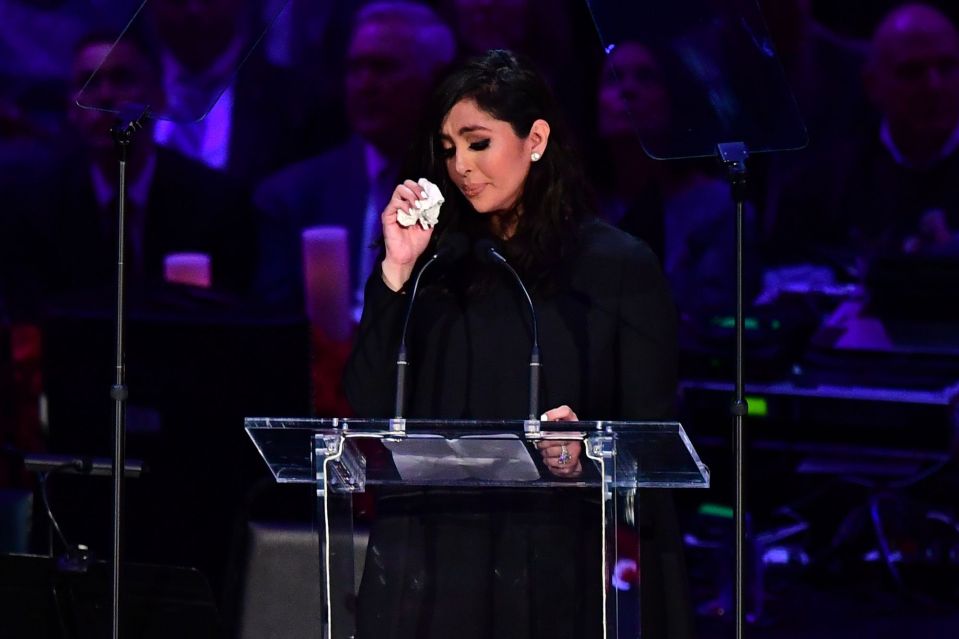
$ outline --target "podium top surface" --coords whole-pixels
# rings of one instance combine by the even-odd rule
[[[610,421],[547,422],[515,420],[407,420],[335,418],[322,419],[246,418],[245,428],[278,483],[316,483],[321,471],[333,479],[343,474],[336,469],[347,466],[351,475],[362,474],[364,483],[373,485],[542,487],[547,486],[598,486],[605,482],[615,488],[672,487],[709,487],[709,469],[703,464],[679,422],[638,422]],[[584,441],[583,474],[572,479],[554,477],[542,463],[536,443],[542,440]],[[314,456],[325,458],[334,468],[314,469]]]

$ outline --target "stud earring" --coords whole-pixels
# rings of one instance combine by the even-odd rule
[[[540,160],[542,156],[539,152],[533,152],[531,155],[531,160],[532,162],[536,162]]]

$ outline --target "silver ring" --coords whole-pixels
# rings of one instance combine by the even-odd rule
[[[571,460],[571,456],[567,447],[565,444],[561,444],[561,450],[560,454],[558,458],[558,463],[561,465],[565,465]]]

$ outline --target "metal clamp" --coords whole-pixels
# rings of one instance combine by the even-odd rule
[[[389,421],[389,429],[391,433],[402,436],[406,434],[406,419],[399,417],[397,418],[391,418]]]

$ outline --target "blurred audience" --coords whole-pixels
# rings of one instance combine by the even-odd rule
[[[270,61],[277,66],[300,69],[304,77],[316,79],[328,78],[331,84],[327,89],[336,90],[336,82],[342,78],[344,55],[349,35],[348,25],[359,4],[352,0],[326,0],[319,2],[312,0],[263,0],[263,15],[265,20],[273,21],[262,44]]]
[[[609,52],[601,71],[598,93],[598,138],[603,154],[594,165],[601,211],[606,219],[646,241],[660,258],[678,309],[682,314],[698,316],[728,310],[735,303],[735,212],[728,183],[710,172],[715,162],[690,160],[661,161],[651,159],[643,148],[668,146],[667,137],[671,129],[671,98],[660,63],[648,47],[636,41],[623,41]],[[752,254],[755,234],[753,229],[754,217],[750,209],[747,213],[747,250]],[[751,295],[756,289],[758,270],[750,267],[747,272],[747,290]]]
[[[109,288],[115,283],[116,237],[117,154],[110,132],[115,115],[104,110],[74,108],[69,111],[74,140],[57,160],[39,167],[6,201],[8,232],[3,240],[2,275],[9,298],[10,314],[14,317],[36,317],[49,297],[75,291]],[[163,281],[163,260],[169,253],[200,252],[211,256],[213,287],[240,293],[249,288],[255,249],[253,220],[247,192],[235,180],[152,143],[149,120],[145,131],[134,137],[127,163],[127,269],[129,280],[136,286],[152,286]],[[119,110],[130,104],[164,105],[158,60],[135,38],[126,38],[110,51],[112,38],[94,34],[80,41],[71,68],[71,99],[84,85],[87,98],[104,109]],[[99,65],[99,73],[87,84],[87,80]]]
[[[44,161],[58,144],[66,126],[66,105],[62,99],[68,83],[70,63],[76,44],[84,34],[99,27],[117,34],[132,11],[131,0],[3,0],[0,4],[0,195],[7,184],[15,184],[20,178],[19,172],[24,163]]]
[[[894,164],[891,183],[877,172],[875,185],[883,185],[888,196],[882,200],[887,206],[855,218],[853,227],[869,249],[891,249],[912,252],[944,248],[955,243],[955,229],[959,229],[959,194],[954,187],[959,174],[959,36],[955,25],[939,11],[923,5],[907,5],[888,16],[876,31],[866,82],[869,94],[883,116],[878,138]]]
[[[862,73],[867,53],[867,43],[838,36],[812,17],[812,0],[761,0],[760,5],[785,73],[786,79],[798,105],[810,137],[810,145],[817,145],[864,126],[870,113],[861,81]],[[784,153],[782,157],[795,157]]]
[[[95,28],[111,28],[119,32],[125,16],[116,14],[126,0],[5,0],[0,7],[0,134],[0,138],[12,133],[29,133],[45,137],[59,133],[65,113],[62,97],[68,78],[68,70],[74,47],[84,34]],[[11,128],[16,121],[20,131]]]
[[[537,19],[544,17],[537,9],[543,8],[532,0],[443,0],[440,4],[442,13],[448,17],[455,32],[464,58],[481,54],[490,49],[508,49],[530,55],[536,43],[533,34]]]
[[[762,205],[762,227],[767,235],[776,227],[782,189],[810,166],[826,161],[838,141],[871,129],[875,124],[877,117],[866,96],[862,80],[863,69],[867,54],[867,43],[836,35],[812,17],[812,0],[761,0],[760,5],[784,71],[789,88],[794,96],[808,134],[808,145],[802,151],[777,153],[756,157],[752,161],[756,201]],[[767,256],[774,262],[779,261],[781,257],[775,249]]]
[[[528,57],[548,80],[577,134],[582,135],[579,125],[589,111],[588,94],[582,91],[595,58],[584,53],[581,45],[588,44],[589,53],[596,53],[600,47],[593,33],[585,44],[576,38],[575,19],[589,25],[590,16],[578,0],[438,0],[438,10],[451,26],[456,36],[460,60],[482,54],[491,49],[508,49]]]
[[[160,144],[241,179],[257,180],[286,164],[304,158],[341,138],[342,116],[325,90],[323,78],[305,79],[268,61],[266,48],[254,46],[265,27],[259,13],[261,4],[256,0],[154,0],[147,7],[147,19],[160,43],[163,86],[167,97],[166,112],[170,118],[156,124],[155,137]]]
[[[303,292],[301,233],[306,228],[319,225],[345,226],[349,234],[350,276],[356,295],[357,308],[361,306],[362,291],[375,259],[375,250],[370,247],[378,239],[380,211],[389,198],[433,85],[454,58],[455,44],[451,30],[429,6],[413,2],[385,1],[368,4],[356,16],[348,49],[345,88],[347,110],[352,136],[343,144],[323,154],[286,168],[263,182],[255,195],[255,203],[261,212],[260,237],[261,253],[256,288],[266,303],[301,307]]]
[[[955,25],[937,9],[922,4],[907,4],[892,10],[875,30],[865,76],[866,91],[881,116],[881,123],[862,135],[836,140],[822,162],[810,165],[785,185],[780,195],[772,240],[785,259],[827,263],[843,271],[858,272],[859,258],[869,258],[880,252],[945,250],[954,245],[955,229],[959,228],[959,192],[955,188],[959,175],[959,41]]]

